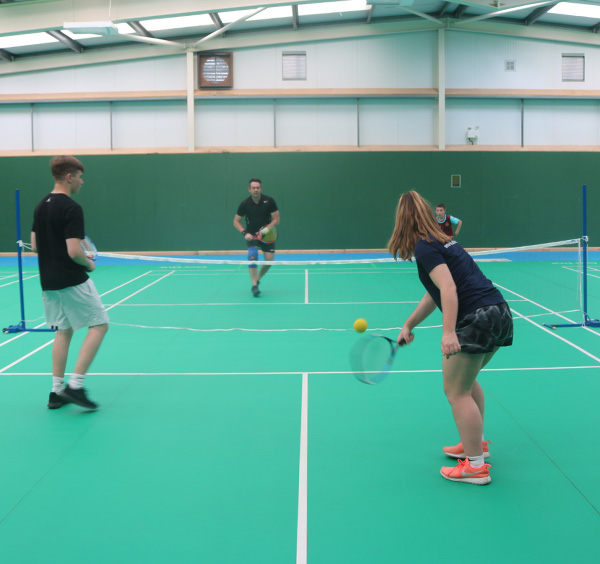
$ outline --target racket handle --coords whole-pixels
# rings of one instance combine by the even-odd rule
[[[403,346],[407,344],[405,339],[403,338],[399,340],[397,344],[399,345],[397,346]]]

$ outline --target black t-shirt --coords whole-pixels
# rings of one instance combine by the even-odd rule
[[[83,210],[80,205],[64,194],[58,193],[50,193],[41,200],[35,209],[32,231],[35,233],[42,290],[58,290],[81,284],[89,278],[85,267],[74,262],[67,253],[66,239],[73,238],[83,239],[85,235]]]
[[[269,196],[262,194],[259,203],[254,203],[251,196],[242,201],[237,210],[237,215],[245,218],[246,224],[246,229],[249,233],[256,234],[261,228],[270,223],[272,213],[279,210],[274,199]]]
[[[441,310],[441,296],[440,291],[430,278],[429,274],[437,265],[445,263],[448,267],[455,283],[458,297],[458,321],[467,314],[482,307],[501,303],[505,301],[499,290],[493,286],[492,282],[486,278],[471,256],[454,240],[444,244],[431,237],[431,242],[419,239],[415,246],[414,253],[417,264],[419,277],[421,282],[436,304]]]

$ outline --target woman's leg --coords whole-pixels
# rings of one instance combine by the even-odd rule
[[[448,358],[444,357],[443,362],[444,391],[451,406],[454,418],[466,455],[472,457],[482,455],[483,416],[485,403],[482,387],[475,381],[482,367],[493,357],[494,352],[474,355],[459,353]]]

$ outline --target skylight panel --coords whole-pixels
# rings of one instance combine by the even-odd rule
[[[149,20],[144,20],[140,22],[145,29],[149,31],[169,30],[173,29],[206,26],[214,26],[212,20],[208,14],[202,14],[200,15],[184,16],[168,18],[164,18]]]
[[[362,11],[367,10],[367,0],[346,0],[348,1],[330,2],[326,2],[313,4],[301,5],[298,6],[298,12],[300,16],[307,15],[325,14],[332,13],[340,13],[352,11]]]
[[[598,6],[565,2],[561,2],[551,9],[550,9],[548,13],[573,16],[584,17],[600,20],[600,6]]]
[[[16,47],[54,43],[58,41],[47,33],[40,32],[42,33],[23,34],[10,36],[0,37],[0,48],[8,49]]]
[[[283,18],[292,18],[292,10],[291,6],[283,6],[281,7],[274,7],[268,8],[247,20],[248,21],[253,21]],[[219,16],[222,22],[226,24],[233,22],[253,12],[255,10],[233,10],[235,11],[219,12]]]

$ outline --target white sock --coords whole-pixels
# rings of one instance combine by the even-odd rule
[[[65,387],[64,382],[64,377],[62,378],[58,377],[54,377],[52,378],[53,382],[52,392],[57,393],[61,392],[64,388]]]
[[[482,442],[485,442],[484,434],[482,434]]]
[[[472,457],[468,457],[469,463],[469,465],[473,468],[479,468],[483,466],[484,464],[484,457],[485,456],[481,455],[480,456]]]
[[[69,381],[69,387],[73,389],[79,389],[83,388],[84,384],[85,375],[82,375],[73,373],[70,378]]]

